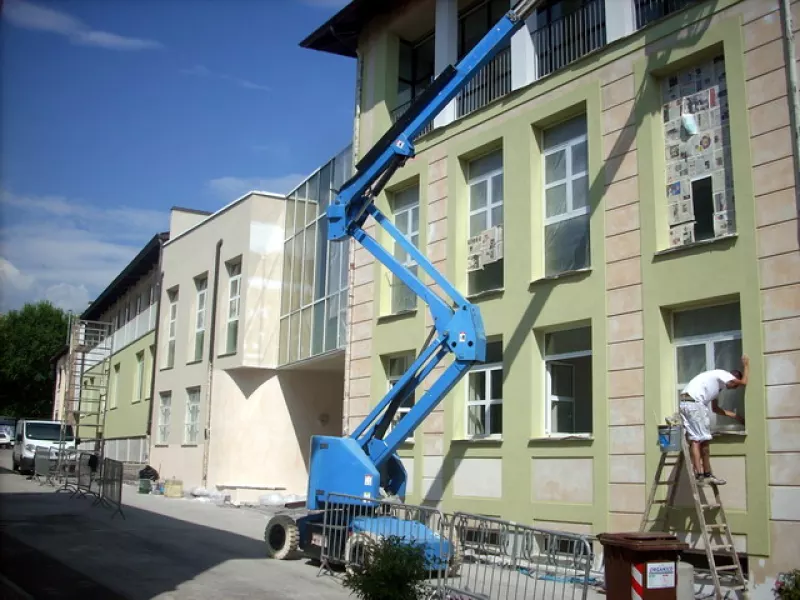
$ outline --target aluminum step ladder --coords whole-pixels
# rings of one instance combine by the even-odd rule
[[[682,428],[678,427],[682,448],[678,451],[662,451],[661,456],[650,491],[640,527],[641,532],[647,531],[650,524],[662,523],[661,528],[651,527],[654,531],[667,531],[668,520],[670,511],[682,508],[674,505],[681,473],[685,473],[689,483],[697,520],[700,525],[702,537],[717,600],[724,600],[721,580],[725,579],[725,587],[727,591],[738,591],[740,598],[748,599],[747,584],[736,550],[717,485],[709,483],[698,484],[691,461],[690,448]],[[653,505],[665,508],[660,517],[650,518]],[[732,565],[717,566],[716,562],[719,557],[728,557]],[[663,486],[667,487],[666,499],[657,499],[658,489]],[[717,544],[712,542],[712,535],[717,532],[723,543]],[[705,490],[710,487],[713,492],[713,500],[709,501]],[[668,478],[663,480],[666,466]]]

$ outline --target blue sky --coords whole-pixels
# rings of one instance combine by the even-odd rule
[[[169,207],[176,205],[214,211],[252,188],[285,193],[351,141],[356,60],[300,48],[298,42],[343,6],[347,0],[3,0],[0,84],[0,313],[43,297],[66,309],[83,310],[157,231],[167,230]]]

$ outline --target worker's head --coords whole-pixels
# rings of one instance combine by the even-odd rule
[[[731,370],[730,373],[735,379],[731,381],[727,382],[726,387],[729,389],[733,389],[738,387],[741,385],[740,381],[743,376],[742,372],[738,370]]]

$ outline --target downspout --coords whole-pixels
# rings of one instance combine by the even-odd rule
[[[148,413],[148,418],[146,430],[146,446],[149,450],[151,441],[153,417],[156,403],[155,392],[155,382],[157,358],[159,354],[158,350],[161,309],[161,292],[163,284],[162,260],[164,243],[163,239],[159,239],[159,255],[156,272],[158,275],[155,286],[154,296],[157,300],[156,305],[154,340],[154,347],[153,360],[150,385],[150,409]]]
[[[789,0],[781,0],[780,4],[783,29],[784,60],[785,60],[789,111],[792,140],[795,181],[795,196],[797,212],[800,213],[800,174],[800,135],[800,90],[798,89],[797,56],[794,33],[793,19]],[[800,236],[800,228],[797,235]]]
[[[216,245],[214,272],[214,280],[212,293],[208,359],[206,391],[206,421],[204,433],[204,443],[202,473],[202,487],[207,487],[208,473],[209,452],[211,439],[212,393],[213,379],[215,338],[217,318],[217,300],[219,284],[219,275],[221,251],[223,240],[219,239]]]

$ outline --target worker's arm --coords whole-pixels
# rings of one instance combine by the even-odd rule
[[[749,358],[747,355],[743,355],[742,358],[743,372],[743,376],[741,380],[737,380],[738,385],[747,385],[749,374]]]
[[[744,424],[744,418],[740,416],[734,411],[730,411],[723,408],[718,404],[718,400],[714,399],[711,404],[712,409],[714,413],[728,417],[736,420],[742,424]]]

